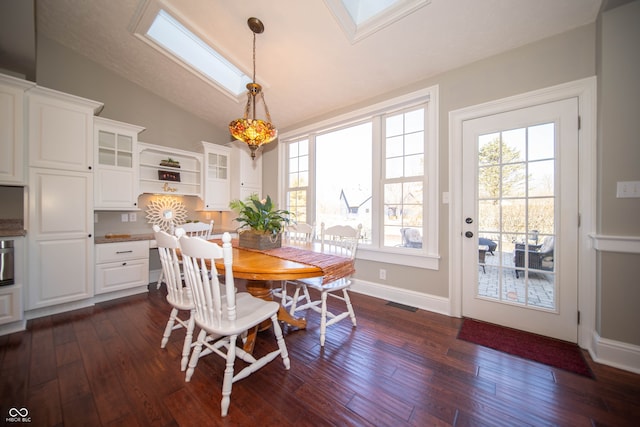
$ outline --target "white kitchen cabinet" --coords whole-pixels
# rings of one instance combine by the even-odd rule
[[[9,240],[13,241],[14,248],[14,284],[4,286],[0,286],[0,325],[8,325],[0,328],[0,336],[13,331],[24,329],[24,324],[15,327],[16,323],[24,320],[23,300],[24,278],[24,261],[25,257],[24,244],[24,237],[12,237],[10,238],[2,238],[2,240]],[[5,331],[5,329],[11,327],[10,323],[15,326]]]
[[[103,105],[100,103],[38,86],[27,91],[27,97],[29,116],[28,132],[29,166],[72,171],[91,171],[93,167],[93,114]]]
[[[231,148],[203,141],[204,157],[204,198],[204,210],[213,210],[218,211],[229,210],[230,194],[231,152]]]
[[[145,128],[125,123],[98,117],[94,117],[94,142],[95,158],[94,163],[95,167],[94,174],[94,209],[99,210],[126,210],[137,209],[138,187],[138,134]]]
[[[41,87],[34,87],[27,92],[29,169],[28,224],[27,244],[28,260],[28,281],[26,305],[27,310],[36,309],[88,299],[93,296],[93,160],[93,114],[103,104]]]
[[[202,198],[202,170],[203,158],[202,154],[178,149],[139,142],[139,193],[145,193],[171,195],[190,195]],[[169,159],[179,162],[179,167],[164,166],[160,163]]]
[[[29,202],[28,257],[29,279],[27,309],[35,309],[93,297],[93,173],[37,168],[31,168],[29,175]]]
[[[25,126],[24,103],[24,94],[26,90],[34,86],[34,83],[0,74],[0,184],[7,185],[25,185],[24,159],[25,146],[24,142]]]
[[[244,143],[239,141],[234,141],[230,143],[232,150],[231,156],[232,160],[231,171],[231,200],[237,199],[244,200],[252,194],[256,194],[261,198],[262,190],[262,158],[259,154],[252,160],[248,146]]]
[[[6,286],[0,287],[0,325],[19,321],[23,319],[22,294],[22,285],[13,285],[11,286]]]
[[[147,287],[149,283],[149,241],[144,241],[137,241],[97,244],[95,250],[96,259],[95,272],[95,295],[139,287]]]

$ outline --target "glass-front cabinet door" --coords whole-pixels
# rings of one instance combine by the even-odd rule
[[[133,168],[133,137],[130,135],[124,135],[105,130],[98,130],[98,164],[106,166],[114,166],[126,168]]]
[[[230,161],[231,149],[222,145],[205,142],[203,142],[204,154],[205,179],[204,186],[204,210],[229,210],[230,194]]]
[[[97,117],[94,120],[94,136],[96,148],[94,191],[94,209],[112,210],[137,208],[138,185],[137,158],[137,141],[138,135],[144,128],[126,123],[119,122]]]

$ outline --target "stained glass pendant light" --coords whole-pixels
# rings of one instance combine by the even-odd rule
[[[264,97],[261,85],[256,83],[255,72],[255,58],[256,34],[261,34],[264,30],[264,25],[258,18],[250,17],[247,22],[249,27],[253,33],[253,81],[247,84],[247,101],[243,117],[232,121],[229,125],[230,132],[233,137],[248,144],[251,151],[251,157],[255,159],[255,152],[259,147],[272,141],[277,137],[277,130],[271,122],[271,118]],[[266,115],[266,121],[256,118],[256,104],[258,95],[263,103]],[[248,117],[251,110],[251,118]]]

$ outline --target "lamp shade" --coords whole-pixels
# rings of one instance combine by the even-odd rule
[[[254,145],[257,147],[272,141],[277,137],[277,129],[269,122],[264,121],[260,119],[240,118],[232,121],[229,125],[230,132],[233,137],[250,145]]]

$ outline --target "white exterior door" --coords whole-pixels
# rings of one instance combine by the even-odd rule
[[[464,223],[462,227],[462,315],[573,342],[577,341],[578,172],[578,104],[577,97],[464,121],[462,133],[462,211]]]

